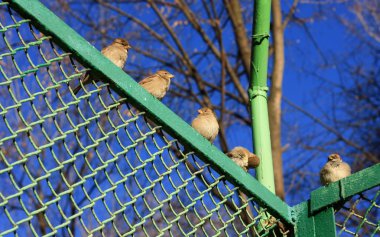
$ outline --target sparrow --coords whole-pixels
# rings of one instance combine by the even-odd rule
[[[160,100],[164,97],[169,88],[171,79],[175,76],[164,70],[159,70],[154,74],[145,78],[139,82],[140,85],[151,94],[155,97]]]
[[[218,134],[219,130],[219,125],[216,116],[212,110],[212,109],[205,107],[203,108],[198,110],[198,115],[192,122],[192,126],[195,130],[212,143]]]
[[[341,157],[337,154],[332,154],[328,156],[328,160],[327,162],[321,170],[320,173],[320,180],[322,184],[323,185],[327,185],[333,182],[337,181],[350,175],[351,173],[351,169],[349,165],[347,163],[343,162]]]
[[[252,153],[244,147],[238,146],[234,148],[229,152],[226,155],[238,165],[246,171],[251,168],[256,168],[260,164],[260,160],[259,157]]]
[[[128,51],[131,47],[128,41],[124,39],[120,38],[116,38],[110,45],[102,49],[101,53],[117,66],[120,68],[123,68],[126,62],[128,55]],[[86,72],[82,77],[82,84],[84,85],[88,84],[93,80],[98,81],[98,79],[93,79],[94,76],[90,75],[90,72]],[[81,88],[81,84],[73,90],[74,94],[77,94]]]

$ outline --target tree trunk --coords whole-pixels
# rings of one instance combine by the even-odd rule
[[[281,111],[282,89],[283,74],[285,61],[284,56],[284,33],[282,23],[282,17],[280,0],[272,0],[272,8],[273,22],[272,29],[274,53],[273,69],[271,81],[270,97],[268,103],[270,128],[274,171],[275,187],[276,193],[281,199],[285,199],[283,175],[282,158],[281,133]]]
[[[234,33],[236,42],[238,46],[240,55],[242,60],[245,72],[248,75],[250,75],[251,61],[250,63],[251,57],[251,51],[249,39],[248,39],[244,22],[242,14],[242,9],[239,0],[224,0],[229,16],[234,27],[233,28]]]

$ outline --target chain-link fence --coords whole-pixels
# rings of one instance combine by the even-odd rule
[[[290,208],[254,180],[220,153],[206,153],[205,150],[217,151],[204,140],[193,145],[185,139],[193,135],[172,132],[170,125],[182,122],[178,117],[171,121],[166,118],[159,118],[152,111],[159,106],[158,112],[166,108],[151,98],[152,106],[141,106],[135,96],[125,89],[140,90],[135,85],[121,86],[117,79],[102,75],[103,79],[84,86],[80,84],[80,77],[87,71],[96,71],[98,65],[107,63],[107,59],[96,60],[70,48],[59,35],[50,34],[48,29],[68,27],[56,20],[55,16],[37,1],[0,1],[0,116],[0,236],[90,236],[240,236],[304,236],[300,233],[326,233],[322,229],[331,230],[330,235],[376,236],[380,233],[379,212],[379,181],[374,177],[368,187],[356,190],[352,188],[348,196],[352,196],[334,215],[330,207],[340,203],[338,198],[331,203],[320,195],[315,208],[319,213],[310,215],[310,203],[306,203],[300,208]],[[349,177],[347,182],[357,186],[357,180],[378,176],[379,165],[359,176]],[[26,8],[37,5],[41,7],[32,19],[21,17],[19,6]],[[320,191],[332,194],[341,193],[336,183]],[[73,94],[73,88],[79,85],[83,86],[78,94]],[[326,208],[332,212],[323,212],[326,221],[318,215]],[[43,26],[39,20],[55,24]],[[93,66],[83,67],[83,60]],[[86,48],[91,56],[94,49]],[[69,36],[81,40],[76,34]]]
[[[152,123],[141,109],[135,109],[128,99],[113,90],[105,82],[97,82],[84,86],[76,96],[73,92],[83,74],[90,69],[83,67],[70,52],[62,50],[53,37],[36,29],[33,21],[20,17],[4,0],[0,5],[0,29],[2,36],[0,40],[0,118],[0,235],[39,236],[43,235],[74,236],[96,235],[113,236],[117,235],[154,236],[181,236],[186,235],[209,236],[235,236],[239,235],[254,236],[277,236],[287,232],[287,227],[268,210],[259,206],[252,197],[245,195],[239,187],[229,182],[225,176],[200,159],[188,147],[185,155],[183,146],[179,141],[162,130],[158,123]]]
[[[342,208],[335,213],[336,224],[338,236],[380,236],[380,187],[376,187],[362,193],[356,195],[346,202]]]

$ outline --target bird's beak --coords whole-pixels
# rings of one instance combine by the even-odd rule
[[[128,44],[127,49],[131,49],[132,47],[133,46],[129,45]]]
[[[202,114],[203,113],[201,109],[199,109],[198,112],[200,114]]]
[[[174,78],[174,75],[170,74],[169,77],[170,78]]]

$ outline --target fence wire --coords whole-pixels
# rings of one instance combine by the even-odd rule
[[[153,123],[144,115],[144,111],[134,109],[127,99],[117,94],[105,82],[95,82],[85,86],[76,96],[72,91],[79,83],[80,75],[89,70],[78,63],[72,55],[53,43],[53,38],[37,30],[31,21],[23,18],[9,8],[8,3],[1,1],[0,9],[0,110],[0,235],[55,236],[183,236],[281,236],[287,233],[280,219],[268,215],[268,210],[258,206],[253,199],[245,195],[208,164],[199,159],[190,151],[184,154],[185,148],[178,141],[161,130],[160,126]]]
[[[338,236],[380,236],[380,187],[376,187],[362,193],[356,195],[346,202],[342,208],[335,213],[337,232]]]

